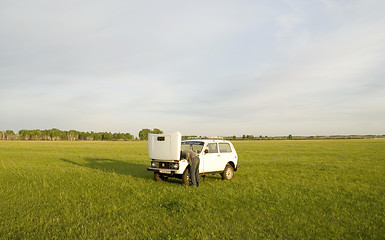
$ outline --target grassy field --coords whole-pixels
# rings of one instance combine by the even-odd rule
[[[155,239],[385,239],[385,139],[366,140],[281,141],[244,141],[234,142],[241,166],[231,181],[221,181],[219,174],[205,177],[200,188],[183,187],[180,180],[176,179],[165,182],[155,182],[151,172],[145,171],[149,164],[146,142],[40,142],[0,141],[0,239]]]

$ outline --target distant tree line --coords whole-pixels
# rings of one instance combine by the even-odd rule
[[[64,131],[54,128],[53,129],[43,130],[38,129],[34,130],[20,130],[17,135],[13,130],[0,131],[0,140],[52,140],[50,141],[65,140],[74,141],[79,140],[96,141],[125,140],[125,141],[134,139],[134,136],[129,133],[122,133],[100,132],[84,132],[73,130],[68,131]]]
[[[138,133],[139,138],[134,138],[134,136],[129,133],[94,132],[83,132],[74,130],[64,131],[54,128],[46,130],[42,130],[38,129],[34,130],[20,130],[17,134],[12,130],[0,131],[0,140],[48,140],[52,141],[63,140],[75,141],[79,140],[92,141],[112,141],[143,140],[148,140],[148,133],[159,134],[163,134],[162,130],[156,128],[152,129],[143,129]],[[334,139],[354,139],[377,138],[385,138],[385,135],[343,135],[321,136],[295,136],[291,135],[285,136],[279,136],[269,137],[260,135],[259,137],[252,135],[247,135],[245,134],[239,137],[235,136],[215,137],[216,139],[237,140],[311,140]],[[182,136],[182,140],[195,139],[212,139],[213,137],[201,136],[197,136]]]
[[[232,136],[223,137],[223,139],[230,140],[308,140],[339,139],[358,139],[379,138],[385,138],[385,135],[341,135],[321,136],[294,136],[291,134],[287,136],[274,136],[272,137],[259,135],[261,136],[257,137],[259,136],[247,135],[243,135],[242,137]]]
[[[201,139],[214,139],[235,140],[308,140],[339,139],[359,139],[380,138],[385,138],[385,135],[343,135],[321,136],[294,136],[291,134],[287,136],[263,136],[245,135],[245,134],[241,136],[230,136],[218,137],[196,136],[182,136],[182,140]]]

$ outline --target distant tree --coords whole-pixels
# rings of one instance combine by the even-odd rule
[[[94,140],[99,141],[101,141],[103,137],[103,134],[99,132],[95,133],[94,134]]]
[[[67,132],[67,140],[73,141],[78,139],[78,132],[75,130],[71,130]]]
[[[123,140],[124,136],[124,134],[122,133],[114,133],[113,136],[113,140]]]
[[[156,134],[163,134],[163,131],[159,130],[161,129],[154,128],[151,132],[151,133]]]
[[[113,136],[111,132],[105,132],[103,133],[102,134],[102,140],[107,141],[112,140]]]
[[[139,135],[140,140],[148,140],[148,134],[150,133],[157,134],[161,134],[164,132],[159,129],[156,128],[152,130],[148,129],[143,129],[139,132],[138,136]]]
[[[94,140],[94,133],[92,132],[86,132],[86,139],[87,141],[91,141]]]
[[[23,140],[29,140],[30,138],[30,131],[28,130],[20,130],[18,133],[20,139]]]
[[[95,134],[92,130],[89,134],[89,139],[86,140],[94,140],[95,136]]]
[[[294,137],[290,134],[288,137],[289,140],[292,140],[293,138]]]
[[[85,140],[85,132],[78,132],[78,140]]]
[[[54,141],[56,140],[60,140],[61,134],[61,130],[60,130],[56,128],[51,128],[53,129],[48,130],[48,133],[50,140]]]
[[[130,133],[125,133],[123,138],[125,139],[123,140],[132,140],[133,139],[133,135],[129,134]]]
[[[50,140],[49,133],[49,131],[47,130],[41,130],[41,132],[40,139],[43,140]]]
[[[67,140],[67,135],[66,131],[63,131],[59,130],[58,135],[59,140]]]
[[[6,130],[5,134],[5,138],[8,140],[14,140],[16,136],[13,130]]]
[[[42,132],[41,130],[37,129],[36,130],[32,130],[31,133],[31,140],[43,140],[42,137],[43,137]]]
[[[143,129],[139,132],[138,136],[139,135],[140,140],[148,140],[148,133],[151,133],[151,130],[149,129]]]

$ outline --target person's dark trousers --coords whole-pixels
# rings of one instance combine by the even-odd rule
[[[199,186],[200,184],[200,179],[199,170],[200,160],[198,156],[194,157],[193,157],[190,162],[190,177],[191,185],[194,186]]]

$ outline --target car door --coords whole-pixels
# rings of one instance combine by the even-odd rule
[[[224,169],[219,169],[221,156],[218,149],[218,145],[215,141],[214,143],[208,143],[205,148],[206,152],[203,153],[203,168],[204,172],[211,172],[223,170]]]
[[[200,159],[199,171],[201,174],[204,170],[203,167],[204,163],[203,158],[204,155],[203,148],[205,144],[204,142],[200,141],[183,141],[181,144],[181,149],[182,151],[187,150],[192,150],[198,153],[198,155]]]
[[[229,162],[236,162],[237,158],[236,154],[233,151],[229,143],[225,142],[217,144],[219,145],[219,152],[221,156],[221,159],[223,168],[224,169],[226,164]]]

